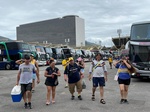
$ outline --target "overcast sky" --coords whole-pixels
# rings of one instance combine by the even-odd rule
[[[117,29],[122,29],[122,33],[121,36],[124,36],[129,35],[130,31],[131,24],[135,22],[144,21],[149,21],[150,19],[150,0],[0,0],[0,36],[8,37],[8,38],[12,39],[16,39],[16,27],[22,24],[39,21],[56,18],[61,17],[68,15],[77,15],[85,20],[85,36],[86,40],[94,42],[97,42],[102,41],[102,45],[111,46],[112,46],[111,38],[117,36]]]

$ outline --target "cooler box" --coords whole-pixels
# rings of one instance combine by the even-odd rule
[[[17,86],[14,86],[11,92],[12,101],[15,102],[20,102],[22,98],[21,90],[21,86],[19,85],[15,85]]]

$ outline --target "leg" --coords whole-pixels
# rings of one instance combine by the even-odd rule
[[[98,81],[96,77],[93,77],[92,81],[93,81],[92,94],[92,98],[91,98],[94,102],[95,100],[95,93],[96,89],[98,86]]]
[[[33,73],[32,78],[32,89],[33,93],[35,89],[35,83],[36,75],[37,74]]]
[[[31,93],[32,87],[32,83],[29,83],[27,86],[26,90],[27,90],[26,94],[28,95],[28,104],[30,109],[32,109],[31,104],[32,92]]]
[[[55,98],[56,90],[56,86],[53,86],[52,89],[52,103],[55,103]]]
[[[121,99],[124,99],[124,84],[119,84],[120,91]]]
[[[72,98],[70,99],[74,100],[74,96],[75,88],[75,83],[71,84],[69,84],[69,90],[72,96]]]
[[[21,90],[24,102],[24,108],[27,108],[27,100],[26,91],[26,87],[27,85],[25,84],[21,84]]]
[[[82,100],[81,94],[82,90],[82,85],[81,81],[83,80],[81,80],[77,82],[76,85],[77,90],[78,94],[78,99],[81,100]]]
[[[52,88],[51,86],[47,86],[47,104],[50,103],[50,99]]]
[[[104,99],[104,90],[103,86],[100,86],[100,98],[103,99]]]
[[[35,79],[33,79],[32,82],[32,91],[34,91],[35,87]]]
[[[124,99],[127,99],[128,93],[128,91],[129,85],[125,85],[124,88]]]

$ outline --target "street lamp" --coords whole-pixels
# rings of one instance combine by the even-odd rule
[[[119,38],[119,47],[121,47],[120,36],[122,32],[122,30],[121,29],[117,29],[117,31]]]

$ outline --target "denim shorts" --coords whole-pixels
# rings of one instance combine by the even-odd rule
[[[105,86],[105,81],[104,77],[93,77],[93,87],[98,87],[98,86],[102,87]]]
[[[36,77],[36,73],[33,73],[32,75],[32,79],[34,79],[35,81]]]

